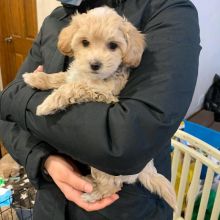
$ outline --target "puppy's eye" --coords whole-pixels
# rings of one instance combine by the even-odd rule
[[[114,50],[118,48],[118,44],[114,42],[109,42],[108,45],[107,45],[110,50]]]
[[[88,40],[82,40],[82,44],[84,47],[88,47],[90,43]]]

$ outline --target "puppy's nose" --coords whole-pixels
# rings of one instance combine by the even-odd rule
[[[98,61],[96,61],[91,63],[90,62],[90,66],[92,70],[96,71],[100,69],[102,65],[102,63]]]

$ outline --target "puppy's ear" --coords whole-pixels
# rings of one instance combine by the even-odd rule
[[[73,56],[73,51],[71,47],[71,42],[75,34],[79,27],[78,18],[79,14],[75,14],[77,15],[72,16],[72,20],[70,24],[61,31],[59,35],[58,40],[57,46],[61,53],[68,56]]]
[[[131,67],[137,67],[140,63],[145,47],[146,43],[145,42],[145,35],[141,33],[129,22],[125,19],[124,20],[121,29],[125,37],[125,38],[127,45],[123,55],[123,63],[126,64]]]

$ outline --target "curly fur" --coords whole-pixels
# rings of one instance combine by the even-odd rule
[[[70,65],[68,71],[52,74],[48,74],[41,72],[26,74],[23,75],[25,82],[31,86],[42,90],[49,89],[56,89],[44,101],[37,109],[36,115],[45,115],[52,114],[59,110],[64,109],[68,106],[73,104],[92,101],[110,103],[118,102],[118,95],[127,83],[130,67],[138,67],[145,47],[145,36],[138,31],[133,25],[124,18],[118,15],[114,10],[107,7],[100,7],[81,14],[78,13],[73,16],[70,24],[60,32],[58,43],[58,47],[64,55],[73,56],[74,60]],[[158,173],[151,160],[140,173],[134,175],[120,176],[113,176],[91,167],[91,176],[84,177],[93,183],[93,192],[89,194],[86,193],[82,196],[84,200],[92,202],[108,196],[120,190],[124,183],[134,183],[138,180],[150,191],[159,195],[165,199],[171,207],[176,208],[176,199],[175,192],[170,182],[163,176]]]
[[[6,179],[8,179],[10,177],[14,177],[19,176],[20,166],[10,155],[11,154],[6,154],[5,156],[0,159],[0,177]]]

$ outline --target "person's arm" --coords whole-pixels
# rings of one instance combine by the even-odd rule
[[[37,188],[39,188],[45,180],[42,174],[41,169],[41,161],[48,157],[51,154],[55,153],[55,149],[54,149],[44,142],[36,138],[28,132],[24,130],[15,123],[6,121],[0,120],[0,138],[7,150],[16,161],[25,168],[29,179],[32,184]]]
[[[190,103],[196,82],[198,67],[198,59],[200,50],[199,41],[199,32],[197,12],[190,4],[186,3],[187,7],[181,5],[176,5],[167,9],[160,13],[160,16],[155,16],[144,28],[147,38],[148,46],[143,56],[142,61],[139,67],[133,71],[126,87],[122,92],[120,96],[120,102],[114,105],[110,105],[98,103],[90,103],[72,106],[65,111],[46,117],[38,117],[35,115],[36,107],[48,96],[49,92],[44,92],[38,91],[27,101],[22,101],[22,98],[30,88],[21,83],[17,84],[6,93],[2,102],[5,104],[5,100],[13,94],[12,105],[9,112],[4,111],[6,117],[9,115],[17,122],[25,128],[29,130],[35,135],[75,159],[109,173],[114,174],[120,174],[124,175],[137,173],[145,166],[147,162],[159,154],[163,147],[167,144],[184,116]],[[20,104],[15,103],[14,99],[19,100]]]
[[[11,121],[9,117],[3,119],[1,116],[0,125],[0,138],[7,150],[18,163],[25,167],[28,176],[31,182],[38,188],[40,184],[44,179],[41,172],[41,161],[48,157],[51,154],[56,152],[56,150],[46,143],[39,139],[35,137],[29,132],[24,130],[16,123]],[[41,36],[41,32],[40,32],[31,49],[30,52],[20,70],[19,73],[24,72],[32,72],[42,63],[41,54],[39,47]],[[20,80],[21,73],[16,76]],[[14,81],[7,87],[9,88],[13,85]],[[3,91],[1,97],[5,91]]]
[[[24,166],[27,173],[29,179],[32,184],[38,189],[47,181],[48,177],[46,179],[42,172],[42,164],[45,160],[45,167],[55,183],[64,194],[67,199],[75,203],[82,208],[87,211],[95,211],[103,208],[111,204],[119,198],[116,194],[91,204],[83,201],[80,197],[82,193],[87,192],[91,192],[92,186],[80,177],[80,173],[76,166],[71,162],[64,157],[60,155],[54,155],[54,149],[47,144],[42,142],[35,138],[29,132],[25,131],[13,122],[4,121],[0,120],[0,137],[6,147],[8,151],[15,160],[20,164]]]

